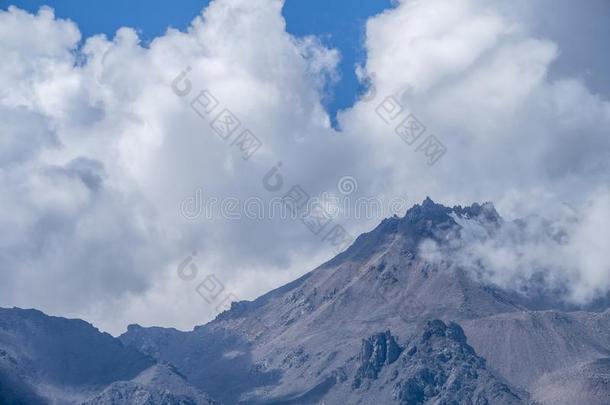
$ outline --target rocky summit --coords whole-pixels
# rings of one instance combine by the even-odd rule
[[[17,404],[157,404],[488,404],[610,404],[610,306],[603,300],[594,307],[569,307],[540,290],[517,291],[480,279],[467,263],[456,260],[457,250],[474,240],[491,237],[508,224],[489,203],[449,208],[427,199],[409,210],[404,217],[385,218],[375,229],[358,237],[346,251],[296,280],[251,301],[237,302],[214,320],[191,331],[133,325],[118,338],[102,333],[84,321],[50,317],[34,310],[0,309],[0,397],[4,403]],[[426,246],[430,243],[437,249],[431,252]]]

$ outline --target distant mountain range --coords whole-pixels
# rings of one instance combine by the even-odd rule
[[[253,301],[236,302],[214,320],[187,333],[170,328],[131,326],[118,339],[101,332],[86,322],[48,316],[36,310],[0,309],[0,404],[356,404],[454,404],[493,405],[498,404],[610,405],[610,306],[604,301],[587,308],[569,308],[553,296],[535,289],[523,293],[480,281],[469,269],[452,261],[451,254],[433,261],[420,249],[427,240],[443,248],[475,227],[491,234],[504,223],[491,203],[449,208],[428,199],[410,209],[404,217],[387,218],[371,232],[362,235],[344,252],[304,276]]]

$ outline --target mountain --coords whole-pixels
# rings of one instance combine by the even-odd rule
[[[230,310],[220,315],[213,321],[190,332],[182,332],[132,326],[120,339],[126,344],[159,359],[172,363],[199,387],[224,403],[341,403],[338,398],[352,398],[354,403],[367,403],[362,388],[355,388],[352,382],[358,372],[356,358],[361,350],[362,340],[388,330],[402,346],[419,334],[427,321],[438,320],[460,324],[477,357],[486,359],[486,369],[496,381],[504,381],[509,390],[523,401],[528,401],[528,392],[537,388],[536,382],[546,375],[582,362],[608,357],[610,312],[567,311],[540,304],[552,301],[503,289],[476,279],[469,270],[453,264],[450,256],[432,261],[421,251],[422,244],[430,240],[442,246],[473,232],[492,234],[505,224],[491,203],[449,208],[427,199],[409,210],[404,217],[389,217],[370,232],[362,235],[344,252],[306,275],[251,302],[234,303]],[[371,388],[381,399],[380,389],[386,393],[393,391],[389,383],[380,388],[372,383]],[[231,377],[230,389],[218,379],[227,371]],[[191,357],[204,358],[211,368],[201,368]],[[390,395],[376,403],[401,403]],[[426,400],[433,404],[438,398],[430,397]]]
[[[191,331],[133,325],[116,341],[135,358],[123,363],[124,357],[117,360],[116,373],[95,381],[95,389],[87,390],[89,403],[116,403],[117,398],[144,398],[144,403],[181,401],[182,396],[213,398],[223,404],[530,404],[571,404],[569,395],[554,395],[560,388],[582,393],[594,403],[610,403],[607,361],[610,356],[610,310],[603,302],[591,308],[570,308],[544,290],[513,291],[481,280],[469,265],[457,259],[458,248],[476,238],[493,236],[507,225],[490,203],[449,208],[428,199],[408,210],[405,216],[385,219],[375,229],[358,237],[346,251],[296,280],[251,301],[235,302],[214,320]],[[46,380],[32,371],[61,361],[62,354],[23,373],[34,376],[28,387],[38,387]],[[33,391],[36,396],[46,391],[39,389]],[[0,311],[0,331],[4,315]],[[7,347],[0,337],[0,348]]]
[[[111,398],[110,392],[126,391],[124,387],[141,391],[143,387],[154,393],[160,390],[159,380],[169,381],[170,378],[157,377],[160,373],[156,360],[132,348],[126,346],[119,340],[106,333],[102,333],[85,321],[47,316],[38,310],[0,309],[0,404],[74,404],[85,403],[129,404],[138,402],[126,401],[99,402],[86,400],[105,389],[99,398]],[[194,394],[189,397],[200,400],[191,402],[167,401],[161,403],[169,404],[211,404],[215,403],[198,392],[178,389],[183,385],[188,385],[180,375],[165,372],[166,376],[183,383],[170,386],[172,393]],[[121,380],[124,386],[116,386]],[[164,398],[162,394],[156,397],[152,398]]]

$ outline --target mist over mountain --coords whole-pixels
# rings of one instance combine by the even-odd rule
[[[593,203],[583,212],[578,213],[571,209],[566,209],[558,215],[550,216],[546,213],[506,222],[498,214],[491,203],[462,208],[445,209],[452,232],[439,238],[433,236],[421,246],[429,261],[434,262],[438,260],[451,262],[454,266],[466,269],[482,282],[497,285],[507,290],[511,290],[534,299],[550,302],[545,305],[564,305],[571,308],[586,307],[603,307],[608,305],[610,287],[607,276],[610,272],[610,258],[604,246],[608,238],[606,224],[600,221],[610,202],[604,199]]]
[[[346,251],[301,277],[252,301],[235,302],[214,320],[191,331],[133,325],[118,338],[102,333],[86,322],[48,316],[36,310],[0,309],[0,393],[3,403],[164,404],[441,404],[574,404],[574,398],[587,398],[587,404],[610,404],[610,307],[604,298],[578,306],[570,300],[569,286],[546,285],[556,268],[541,268],[517,287],[485,275],[489,262],[464,254],[471,245],[503,240],[505,229],[529,229],[522,221],[505,222],[490,203],[449,208],[428,199],[408,210],[405,216],[387,218],[371,231],[358,237]],[[560,244],[568,243],[570,235],[548,223],[539,239],[550,238]]]

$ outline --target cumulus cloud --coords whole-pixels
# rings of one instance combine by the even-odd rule
[[[186,284],[176,276],[176,266],[195,249],[201,278],[214,272],[238,298],[250,298],[297,276],[330,255],[299,221],[224,221],[220,218],[187,220],[180,215],[180,204],[198,188],[215,197],[232,196],[241,200],[256,195],[266,200],[285,194],[293,184],[300,184],[312,194],[322,191],[316,178],[325,169],[305,170],[313,161],[293,159],[299,154],[331,161],[334,153],[320,140],[332,133],[320,101],[326,80],[334,80],[338,54],[313,38],[295,39],[286,33],[279,1],[217,1],[194,20],[186,32],[171,30],[144,48],[133,28],[121,28],[111,40],[102,35],[85,39],[81,46],[79,31],[73,23],[54,18],[52,10],[44,8],[35,16],[12,7],[0,14],[2,29],[2,56],[14,63],[4,64],[3,116],[2,161],[3,226],[2,245],[2,305],[34,306],[54,313],[85,317],[105,329],[118,332],[132,321],[189,327],[212,318],[216,311],[196,293],[197,282]],[[190,103],[205,88],[264,143],[259,153],[249,161],[214,132],[207,117],[199,117]],[[274,195],[262,187],[262,177],[281,160],[285,186]],[[192,92],[182,98],[172,92],[171,82],[188,66]]]
[[[500,9],[473,1],[411,1],[402,3],[395,9],[369,20],[367,34],[368,59],[364,68],[370,74],[375,73],[374,86],[379,98],[393,96],[405,106],[405,112],[390,126],[375,115],[376,102],[361,102],[341,116],[344,127],[369,143],[378,163],[377,170],[388,168],[393,190],[409,191],[422,199],[426,194],[442,196],[449,200],[466,204],[473,200],[493,200],[505,212],[513,212],[511,195],[518,194],[517,200],[545,199],[543,206],[557,199],[578,205],[586,200],[592,184],[603,184],[608,180],[609,124],[609,104],[574,78],[566,77],[551,81],[546,73],[558,54],[559,45],[547,39],[533,38],[519,21],[500,14]],[[415,153],[416,145],[407,147],[394,132],[395,125],[409,113],[413,113],[447,148],[447,154],[432,169],[424,170],[425,159]],[[471,30],[477,30],[474,41]],[[422,23],[408,23],[414,19]]]
[[[596,190],[609,181],[610,103],[576,77],[552,77],[547,72],[561,53],[561,43],[532,34],[530,15],[480,1],[404,1],[367,22],[365,45],[368,57],[360,71],[371,78],[376,97],[361,100],[338,116],[342,131],[333,130],[322,103],[328,83],[337,79],[338,51],[324,47],[317,38],[294,38],[285,31],[281,0],[215,0],[183,31],[171,29],[144,47],[133,28],[121,28],[112,39],[101,35],[82,39],[74,23],[56,18],[48,7],[33,15],[13,7],[0,12],[0,81],[0,191],[2,198],[0,249],[0,305],[34,307],[64,315],[83,317],[116,334],[130,321],[187,328],[210,319],[216,311],[195,292],[198,281],[212,272],[239,298],[252,298],[301,274],[333,255],[333,249],[299,221],[275,219],[230,221],[219,217],[187,219],[179,211],[184,201],[199,190],[211,197],[260,198],[268,203],[298,185],[312,196],[325,192],[341,197],[336,181],[348,175],[358,179],[352,197],[405,198],[414,203],[429,194],[437,201],[466,204],[476,200],[493,200],[501,211],[515,218],[569,202],[579,209],[596,200],[571,232],[573,241],[562,247],[567,256],[588,246],[590,255],[573,254],[574,268],[595,269],[581,274],[571,299],[584,301],[604,284],[607,259],[591,241],[608,239],[593,224],[608,218],[607,198]],[[407,145],[375,111],[387,96],[393,96],[406,107],[399,120],[411,111],[447,148],[446,154],[432,167],[415,145]],[[210,125],[214,116],[195,111],[194,100],[204,91],[218,103],[215,114],[227,108],[262,144],[249,160],[231,140],[223,140]],[[375,225],[382,218],[359,219],[342,210],[334,220],[355,235]],[[176,267],[193,251],[200,278],[188,284],[176,276]],[[276,191],[263,186],[263,178],[275,166],[284,183]],[[182,72],[183,94],[175,94],[171,85]]]

